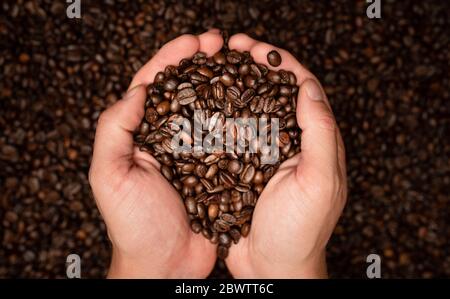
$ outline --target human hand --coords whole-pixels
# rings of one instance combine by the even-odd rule
[[[302,130],[301,139],[301,153],[284,162],[268,183],[261,194],[254,211],[251,230],[249,236],[240,240],[238,244],[231,247],[226,263],[233,276],[240,278],[260,277],[289,278],[322,278],[327,276],[325,257],[325,248],[345,204],[347,193],[345,155],[344,144],[326,96],[315,77],[306,69],[288,52],[265,43],[259,42],[243,34],[238,34],[230,37],[229,48],[241,51],[249,51],[257,63],[267,63],[267,53],[276,48],[282,58],[282,64],[276,68],[292,71],[296,76],[300,87],[297,108],[297,121]]]
[[[166,278],[204,278],[211,272],[216,259],[215,246],[202,236],[193,233],[190,228],[188,218],[179,195],[159,171],[159,164],[148,152],[142,152],[134,145],[132,133],[139,125],[144,115],[144,105],[146,98],[146,85],[151,83],[157,72],[163,70],[166,65],[177,65],[182,58],[190,57],[200,50],[210,56],[222,48],[223,40],[217,30],[212,30],[198,36],[184,35],[168,43],[146,64],[141,68],[132,81],[130,88],[125,97],[101,114],[96,131],[93,157],[89,175],[89,180],[99,209],[105,221],[113,249],[111,266],[108,276],[114,278],[124,277],[129,278],[139,277]]]

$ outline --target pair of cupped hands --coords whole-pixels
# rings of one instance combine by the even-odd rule
[[[144,115],[144,104],[146,100],[146,85],[151,83],[157,72],[163,70],[168,65],[177,65],[182,58],[190,57],[200,50],[210,57],[222,48],[223,40],[219,31],[214,29],[199,35],[182,35],[163,46],[156,55],[139,70],[123,98],[101,114],[97,125],[93,157],[89,174],[89,179],[97,204],[106,224],[109,237],[112,243],[112,259],[108,277],[115,278],[206,278],[213,269],[216,259],[216,247],[201,235],[192,232],[180,195],[159,172],[159,164],[149,153],[140,151],[133,143],[133,132],[139,125]],[[326,246],[345,204],[347,195],[345,153],[342,138],[326,96],[317,79],[288,52],[266,43],[257,41],[244,34],[237,34],[229,38],[229,48],[241,51],[249,51],[257,63],[267,64],[267,53],[275,49],[281,54],[282,62],[275,70],[283,69],[291,71],[296,75],[299,87],[297,110],[297,120],[301,130],[301,152],[283,163],[268,183],[260,196],[254,211],[251,230],[247,238],[242,238],[237,245],[232,245],[226,263],[231,274],[237,278],[327,278]]]

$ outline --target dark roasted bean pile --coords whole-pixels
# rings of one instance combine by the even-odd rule
[[[191,57],[181,60],[178,66],[168,65],[165,70],[157,73],[152,83],[147,87],[148,97],[145,106],[145,116],[134,138],[140,149],[151,153],[161,164],[161,172],[165,177],[181,195],[190,220],[191,229],[196,233],[201,233],[214,244],[218,244],[217,252],[219,259],[225,259],[232,243],[238,243],[239,239],[248,235],[253,211],[259,196],[270,179],[283,161],[293,156],[300,151],[300,130],[296,121],[296,105],[298,92],[297,79],[292,72],[283,70],[273,71],[263,64],[255,63],[249,52],[240,53],[234,50],[228,50],[225,33],[225,48],[210,57],[200,52]],[[260,157],[271,141],[276,145],[279,153],[274,161],[265,161]],[[246,127],[228,123],[226,119],[240,119],[249,123],[253,119],[258,126],[260,119],[265,119],[265,126]],[[208,145],[205,133],[211,137],[220,135],[221,146],[210,152],[202,145]],[[269,64],[281,65],[281,58],[279,52],[271,51],[267,57]],[[250,146],[252,142],[260,139],[259,131],[265,130],[268,142],[263,144],[260,141],[254,151]],[[190,150],[177,151],[178,142],[172,142],[173,138],[178,138],[187,145],[191,146]],[[194,152],[195,132],[201,137],[201,150]],[[189,130],[181,131],[183,118],[187,120]],[[278,123],[276,129],[271,126],[271,119],[276,119]],[[255,130],[244,136],[241,131]],[[232,134],[233,138],[226,140],[227,134]],[[275,136],[275,140],[271,140],[273,128]],[[234,147],[227,150],[226,144]]]
[[[117,0],[81,1],[82,20],[68,19],[65,13],[66,1],[42,0],[1,0],[0,8],[0,277],[65,277],[65,261],[68,254],[77,253],[82,257],[82,277],[103,277],[110,261],[110,249],[105,226],[92,198],[87,177],[98,115],[126,91],[133,75],[164,43],[184,33],[201,33],[213,26],[227,30],[230,34],[241,32],[290,51],[322,81],[334,111],[346,145],[349,188],[348,203],[328,246],[328,270],[332,277],[366,277],[366,256],[374,252],[381,256],[381,277],[450,277],[450,176],[449,33],[449,1],[403,1],[381,0],[382,9],[381,20],[366,17],[366,0],[316,1],[312,0],[208,1]],[[223,262],[218,262],[212,277],[227,276]]]

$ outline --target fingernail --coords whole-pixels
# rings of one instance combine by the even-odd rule
[[[309,79],[303,84],[305,85],[304,87],[309,98],[316,101],[320,101],[323,100],[323,93],[320,87],[316,81],[311,79]]]
[[[123,96],[123,100],[128,99],[134,96],[136,93],[138,89],[142,84],[138,85],[134,87],[127,91],[125,95]]]

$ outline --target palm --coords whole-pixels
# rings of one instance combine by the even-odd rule
[[[130,276],[147,277],[184,277],[197,278],[206,277],[212,269],[215,261],[215,246],[200,235],[196,235],[190,230],[188,218],[179,195],[160,173],[158,162],[149,154],[138,150],[133,144],[132,132],[138,127],[144,115],[144,104],[146,100],[146,91],[144,87],[152,81],[158,71],[164,70],[167,65],[177,65],[182,58],[190,57],[198,51],[206,52],[210,57],[222,47],[223,40],[217,32],[211,31],[198,36],[184,35],[168,43],[146,64],[137,73],[125,98],[115,104],[102,114],[98,123],[90,172],[90,180],[95,199],[108,227],[108,233],[113,244],[112,277]]]
[[[201,273],[200,276],[207,275],[211,267],[211,260],[215,259],[215,249],[206,239],[192,233],[188,225],[188,219],[179,195],[153,165],[138,165],[143,163],[138,160],[127,173],[110,180],[110,186],[108,194],[104,194],[109,200],[106,207],[101,207],[108,210],[107,225],[111,232],[110,236],[114,244],[123,252],[147,256],[151,255],[161,259],[165,259],[175,267],[185,267],[194,273]],[[113,223],[108,223],[108,218],[115,219]],[[121,249],[120,244],[126,244]]]
[[[327,223],[326,218],[331,217],[329,213],[335,213],[333,207],[317,201],[314,186],[314,182],[310,181],[313,176],[309,175],[304,177],[296,171],[302,167],[302,154],[300,153],[282,164],[277,172],[267,184],[258,201],[253,216],[252,227],[248,238],[244,239],[231,249],[227,264],[233,274],[240,277],[250,275],[249,269],[256,269],[261,273],[266,269],[274,274],[277,267],[284,270],[300,264],[312,253],[325,245],[328,237],[317,236],[315,227],[320,223]],[[327,231],[331,233],[334,226],[331,222]],[[317,244],[318,239],[324,241]]]

